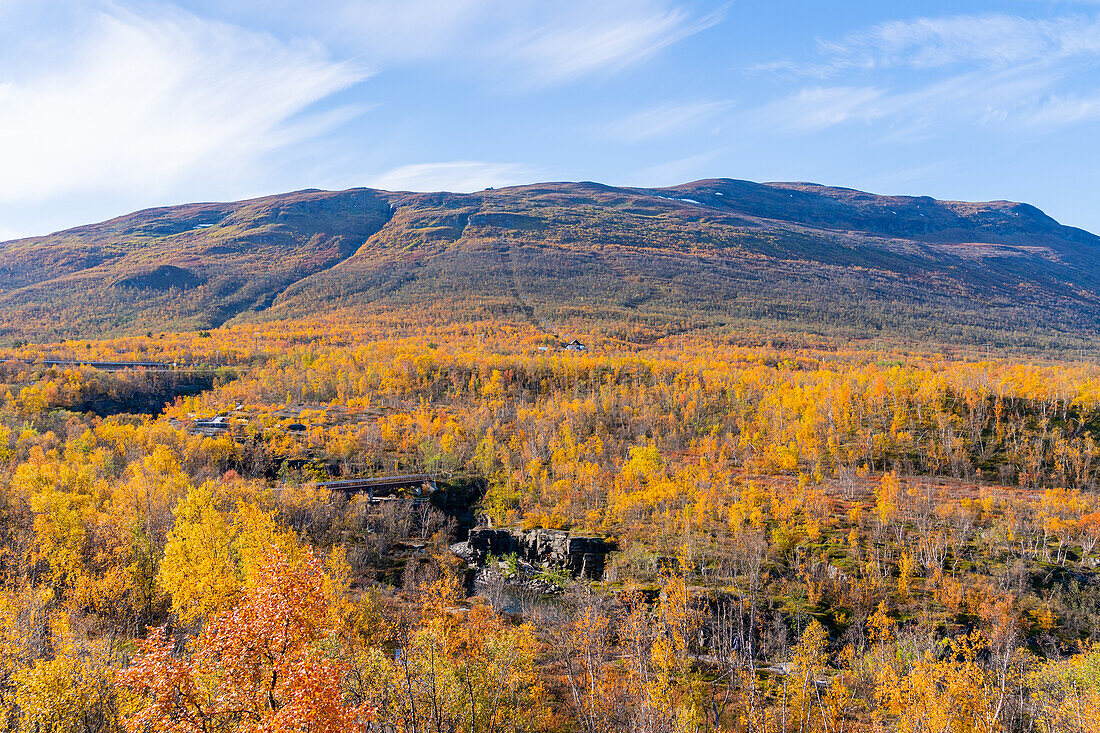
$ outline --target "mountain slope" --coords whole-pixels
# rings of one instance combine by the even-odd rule
[[[195,204],[148,210],[47,236],[0,243],[0,316],[9,332],[35,336],[107,333],[170,328],[203,328],[218,325],[239,312],[263,310],[285,287],[307,275],[329,268],[351,254],[393,215],[387,200],[371,191],[329,192],[306,191],[230,204]]]
[[[232,319],[283,318],[347,308],[444,319],[496,316],[527,319],[550,330],[597,326],[625,338],[646,339],[690,328],[735,326],[1032,347],[1081,347],[1095,343],[1100,324],[1100,237],[1059,224],[1032,206],[1008,202],[966,203],[918,197],[891,197],[803,183],[756,183],[718,178],[661,189],[618,188],[592,183],[547,183],[467,194],[386,192],[361,189],[339,192],[305,191],[232,204],[197,204],[146,211],[57,234],[0,244],[0,320],[8,337],[48,338],[63,335],[209,327]]]

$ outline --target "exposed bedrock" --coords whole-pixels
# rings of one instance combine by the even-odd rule
[[[590,536],[571,536],[567,531],[543,529],[523,530],[484,528],[475,528],[470,530],[467,543],[470,559],[480,564],[490,555],[499,557],[512,554],[535,565],[548,565],[566,569],[573,574],[593,579],[601,579],[607,555],[617,547],[605,538]]]

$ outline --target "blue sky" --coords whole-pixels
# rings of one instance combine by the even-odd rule
[[[668,185],[706,177],[812,181],[885,193],[973,200],[1004,199],[1032,202],[1063,222],[1100,232],[1100,2],[847,2],[624,0],[310,0],[194,0],[183,2],[0,0],[0,238],[43,233],[152,206],[200,200],[229,200],[296,189],[365,186],[418,190],[466,190],[544,180],[593,180],[622,185]]]

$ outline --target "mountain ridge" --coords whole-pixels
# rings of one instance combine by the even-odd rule
[[[617,187],[593,182],[548,182],[465,193],[306,189],[236,202],[204,202],[147,209],[51,234],[0,242],[0,337],[36,339],[207,328],[235,320],[290,318],[345,308],[400,313],[442,313],[458,319],[490,316],[576,326],[605,324],[650,338],[691,328],[810,329],[848,337],[877,333],[909,339],[1025,346],[1084,347],[1100,332],[1100,236],[1065,226],[1027,203],[943,201],[921,196],[888,196],[806,182],[757,183],[723,177],[658,188]]]

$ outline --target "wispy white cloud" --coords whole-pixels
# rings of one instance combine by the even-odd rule
[[[486,20],[494,17],[498,0],[314,0],[308,3],[295,2],[275,3],[270,0],[239,0],[232,6],[245,19],[273,16],[325,42],[335,49],[364,58],[375,64],[386,66],[437,59],[477,47],[469,41],[483,31]],[[211,12],[224,12],[225,0],[207,0]]]
[[[762,128],[777,128],[808,133],[843,124],[884,122],[889,127],[878,131],[884,137],[919,137],[937,128],[964,123],[978,126],[1004,124],[1024,128],[1052,127],[1100,118],[1100,93],[1070,94],[1060,93],[1068,78],[1081,77],[1100,59],[1100,19],[1077,16],[1035,20],[1001,14],[951,16],[884,23],[851,34],[838,41],[819,41],[818,55],[805,64],[782,62],[770,66],[804,76],[827,77],[842,73],[846,80],[867,80],[863,83],[804,85],[756,110],[754,120]]]
[[[903,129],[912,130],[949,121],[978,124],[1019,119],[1042,102],[1048,90],[1058,77],[1056,72],[1043,65],[991,73],[982,71],[954,75],[916,88],[903,90],[872,86],[821,86],[805,87],[758,110],[758,123],[769,128],[778,127],[799,131],[814,131],[849,122],[871,123],[882,120],[892,121]]]
[[[695,129],[733,106],[732,101],[701,101],[685,103],[660,105],[643,110],[611,123],[604,132],[615,139],[636,142],[662,136],[686,132]]]
[[[566,82],[595,73],[615,73],[652,57],[668,46],[715,25],[724,18],[724,9],[700,16],[678,7],[639,2],[611,2],[597,6],[591,3],[555,3],[555,13],[535,27],[528,29],[516,28],[496,46],[495,53],[513,69],[518,81],[524,85],[543,86]]]
[[[1100,120],[1100,92],[1096,92],[1090,95],[1084,96],[1075,94],[1057,95],[1052,95],[1040,104],[1036,105],[1026,114],[1024,121],[1035,126],[1046,127],[1059,127],[1070,124]]]
[[[322,48],[311,42],[280,42],[273,37],[176,10],[159,10],[145,15],[111,6],[93,16],[71,44],[48,50],[60,55],[50,63],[44,53],[21,67],[0,71],[0,171],[0,201],[31,201],[76,192],[167,190],[187,179],[240,175],[260,156],[314,134],[342,120],[340,109],[323,116],[302,115],[312,104],[369,76],[367,69],[330,60]]]
[[[470,192],[492,187],[497,187],[529,183],[536,179],[535,172],[523,165],[474,161],[445,162],[404,165],[381,174],[369,180],[368,186],[389,190]]]
[[[834,43],[822,42],[822,51],[839,66],[907,66],[915,68],[936,68],[970,62],[992,67],[1002,67],[1039,60],[1100,53],[1100,20],[1080,16],[1072,16],[1050,19],[1033,19],[997,13],[976,15],[960,15],[883,23]]]
[[[469,34],[474,26],[482,20],[497,0],[311,0],[307,2],[291,0],[173,0],[185,4],[197,14],[248,27],[289,28],[298,34],[316,38],[338,52],[355,54],[375,63],[396,63],[435,57],[452,50],[457,40]]]
[[[756,65],[755,69],[788,72],[799,75],[824,77],[853,71],[895,68],[936,69],[965,64],[989,68],[1001,68],[1042,60],[1047,61],[1100,55],[1100,18],[1076,15],[1047,19],[1036,19],[998,13],[988,13],[911,19],[886,22],[851,33],[838,40],[820,40],[817,45],[818,57],[806,62],[786,60]]]
[[[788,96],[771,103],[759,110],[757,117],[766,126],[775,126],[797,131],[812,131],[855,120],[870,121],[883,115],[882,101],[884,96],[882,90],[872,87],[838,86],[816,86],[803,88]]]
[[[671,45],[720,22],[726,11],[696,12],[675,0],[556,0],[547,3],[536,0],[315,0],[305,3],[240,0],[228,6],[219,0],[197,0],[210,12],[232,17],[254,17],[259,14],[299,28],[335,47],[383,67],[416,62],[442,62],[467,70],[474,76],[515,89],[541,88],[566,83],[591,75],[611,75],[651,58]]]

